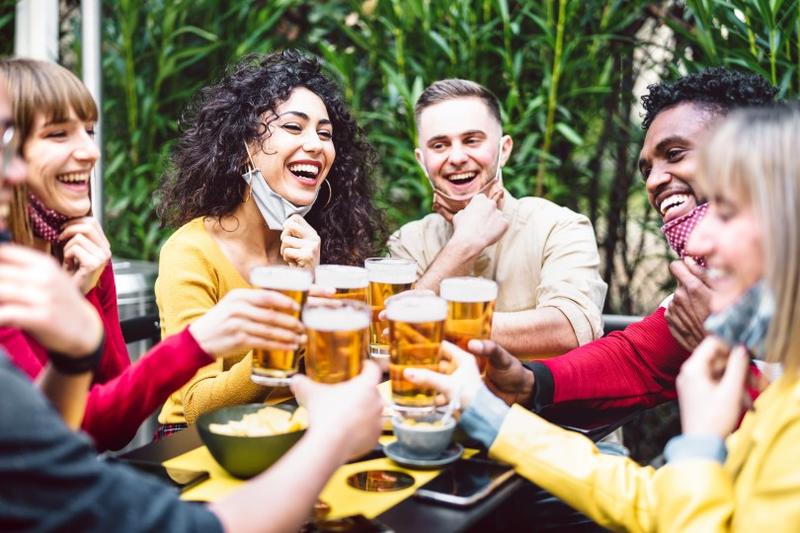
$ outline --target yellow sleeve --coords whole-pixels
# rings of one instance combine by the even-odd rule
[[[655,486],[662,496],[658,519],[659,531],[676,532],[769,531],[773,533],[796,530],[800,521],[800,470],[796,466],[797,445],[800,440],[800,420],[796,416],[782,427],[772,428],[770,437],[752,437],[756,442],[752,450],[746,450],[746,460],[740,467],[735,481],[728,468],[711,461],[684,461],[661,468]],[[741,454],[737,447],[745,444],[737,439],[736,433],[728,439],[729,457]]]
[[[162,249],[159,262],[159,276],[155,285],[156,298],[161,320],[162,338],[181,331],[215,305],[224,295],[221,290],[222,282],[218,273],[202,250],[193,243],[181,239],[169,241]],[[251,383],[252,354],[248,351],[236,364],[220,359],[203,368],[170,399],[171,406],[166,407],[159,420],[163,423],[181,422],[180,410],[186,423],[193,423],[200,414],[227,405],[263,401],[270,389]]]
[[[653,484],[655,469],[641,466],[628,458],[601,454],[592,442],[582,435],[559,428],[518,405],[514,405],[506,417],[498,435],[489,452],[492,457],[512,465],[517,473],[551,493],[604,527],[612,530],[653,531],[658,507]]]
[[[602,310],[606,294],[607,286],[599,274],[599,256],[595,234],[588,218],[561,207],[559,219],[547,236],[542,255],[541,279],[536,291],[537,307],[555,307],[563,313],[571,324],[580,346],[602,336]]]

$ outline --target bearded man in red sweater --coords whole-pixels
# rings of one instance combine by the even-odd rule
[[[492,392],[510,404],[518,403],[536,411],[553,406],[609,410],[653,406],[676,398],[675,380],[681,365],[704,336],[703,322],[709,313],[708,300],[710,295],[703,259],[685,256],[684,248],[692,229],[705,213],[706,203],[695,191],[696,150],[704,135],[715,121],[737,107],[765,105],[774,99],[777,90],[758,75],[719,68],[712,68],[674,81],[652,85],[641,99],[646,113],[642,124],[646,134],[638,165],[646,186],[649,201],[663,218],[662,232],[680,259],[670,264],[670,271],[679,284],[677,290],[650,315],[624,329],[550,359],[523,363],[492,342],[484,342],[480,355],[489,358],[486,381]]]

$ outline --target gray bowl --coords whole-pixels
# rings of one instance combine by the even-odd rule
[[[226,407],[201,415],[197,421],[197,429],[201,439],[217,462],[229,473],[233,476],[244,479],[252,477],[262,472],[274,463],[301,438],[305,430],[269,436],[254,437],[222,435],[210,431],[209,424],[216,423],[223,424],[231,420],[241,420],[243,415],[255,412],[263,408],[265,404],[258,403]],[[287,405],[273,405],[276,408],[292,412],[298,407]]]
[[[444,425],[428,425],[442,418],[440,413],[434,413],[428,416],[415,416],[416,423],[411,425],[404,423],[402,418],[394,416],[392,420],[394,432],[397,439],[410,456],[420,459],[433,459],[440,456],[445,449],[449,446],[456,424],[455,420],[451,417]]]

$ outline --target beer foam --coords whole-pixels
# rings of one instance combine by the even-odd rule
[[[262,288],[280,290],[288,290],[307,291],[312,283],[312,276],[310,272],[303,269],[284,266],[264,266],[251,269],[250,280],[251,285]]]
[[[446,319],[448,310],[446,301],[441,298],[435,296],[411,295],[408,295],[388,300],[386,309],[388,320],[395,321],[413,323],[417,323],[441,321]]]
[[[440,296],[447,301],[468,303],[475,302],[487,302],[496,300],[498,289],[497,284],[493,281],[484,278],[466,277],[457,277],[453,278],[445,278],[440,284]]]
[[[316,283],[321,286],[342,289],[355,289],[366,288],[368,285],[368,274],[365,268],[341,265],[321,265],[317,267],[315,274],[316,278]]]
[[[416,282],[416,263],[404,259],[386,258],[366,260],[365,267],[369,274],[369,281],[392,284],[407,284]]]
[[[362,311],[348,307],[321,307],[315,307],[307,308],[303,311],[302,318],[303,323],[307,328],[319,331],[349,331],[365,329],[369,327],[370,319],[369,313],[366,310]]]

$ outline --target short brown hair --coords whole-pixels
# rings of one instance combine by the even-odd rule
[[[485,87],[473,81],[462,79],[443,79],[435,82],[428,86],[420,95],[415,105],[415,118],[418,123],[421,113],[428,107],[452,99],[473,97],[481,100],[489,110],[492,116],[502,125],[499,101],[495,94]]]

